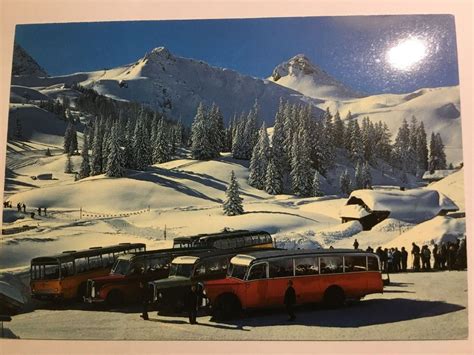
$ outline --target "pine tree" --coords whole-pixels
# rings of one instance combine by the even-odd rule
[[[133,141],[134,131],[134,125],[131,119],[128,119],[126,125],[124,137],[123,148],[124,167],[130,169],[135,169],[135,161]]]
[[[364,188],[364,184],[363,167],[362,163],[359,161],[358,160],[355,171],[355,175],[354,188],[356,189],[360,189]]]
[[[320,175],[318,171],[316,169],[315,171],[312,184],[312,195],[316,197],[324,196],[324,194],[321,189],[320,184]]]
[[[444,150],[444,145],[441,137],[439,133],[432,133],[431,138],[430,145],[430,149],[429,168],[432,173],[435,170],[441,170],[446,169],[447,164],[446,160],[446,156]]]
[[[49,148],[48,147],[45,153],[45,156],[52,156],[51,152]]]
[[[84,134],[83,140],[83,144],[81,154],[82,159],[79,174],[79,178],[82,179],[87,177],[90,176],[90,168],[89,149],[88,136]]]
[[[265,181],[268,163],[270,156],[270,148],[268,135],[266,129],[265,122],[260,129],[257,143],[255,144],[250,162],[249,175],[248,181],[250,185],[258,189],[263,189],[265,186]]]
[[[225,130],[224,125],[224,119],[219,107],[214,103],[212,104],[209,114],[212,128],[210,132],[211,145],[214,147],[215,151],[214,156],[217,157],[219,156],[224,147]]]
[[[148,136],[146,131],[145,121],[142,115],[136,122],[134,133],[133,147],[135,158],[135,166],[137,170],[145,170],[146,167],[152,163],[151,150],[151,145],[148,140]]]
[[[64,137],[64,141],[63,148],[64,146],[64,151],[66,154],[73,155],[78,148],[77,137],[77,133],[75,128],[73,124],[70,122],[67,127],[65,133]]]
[[[308,131],[302,129],[295,135],[292,152],[291,169],[290,175],[293,193],[298,196],[311,196],[312,190],[312,183],[311,162],[308,141]]]
[[[245,153],[244,148],[245,142],[246,140],[244,135],[245,127],[245,121],[246,123],[245,117],[241,116],[237,123],[236,123],[233,134],[232,149],[232,154],[233,158],[238,159],[245,159]]]
[[[333,135],[334,143],[335,147],[339,148],[343,148],[344,146],[344,134],[345,136],[344,127],[345,129],[344,124],[340,116],[340,115],[339,111],[337,111],[334,117],[334,126]]]
[[[285,146],[285,126],[284,105],[283,100],[280,99],[279,107],[277,112],[275,116],[275,122],[273,130],[271,152],[272,159],[273,163],[272,172],[272,179],[277,179],[279,182],[275,182],[276,186],[280,186],[280,188],[277,193],[281,193],[281,186],[282,186],[284,177],[289,168],[289,163],[287,160],[287,156]]]
[[[393,148],[393,165],[394,165],[405,172],[407,172],[409,154],[408,152],[408,148],[410,144],[410,132],[408,124],[406,120],[404,119],[401,126],[398,131]]]
[[[365,160],[364,159],[364,149],[362,140],[361,131],[358,123],[355,119],[352,125],[352,132],[350,142],[351,142],[350,155],[351,158],[353,162],[357,162]]]
[[[344,147],[349,153],[351,150],[351,145],[353,133],[353,128],[355,120],[352,119],[352,115],[350,111],[346,114],[345,120],[346,126],[344,130]]]
[[[350,194],[352,190],[352,183],[349,174],[347,170],[346,169],[342,175],[341,173],[340,180],[340,189],[343,195],[346,196],[350,195]]]
[[[98,175],[102,173],[102,138],[103,140],[101,126],[103,121],[101,119],[100,121],[96,120],[94,123],[94,136],[92,148],[91,165],[91,175]]]
[[[224,213],[228,216],[233,216],[243,214],[244,210],[243,209],[242,199],[239,194],[239,186],[235,176],[235,174],[232,170],[230,179],[230,183],[226,191],[226,198],[223,204]]]
[[[427,136],[424,127],[423,121],[421,121],[417,131],[418,139],[417,137],[418,142],[417,149],[417,161],[418,169],[423,173],[428,170],[428,155]]]
[[[167,136],[168,129],[163,119],[161,119],[158,126],[155,139],[153,155],[154,161],[160,164],[171,160],[171,147],[168,141],[169,139],[168,134]]]
[[[363,180],[362,188],[367,189],[371,189],[372,187],[372,177],[369,164],[367,162],[363,165],[362,170],[362,178],[363,176],[362,182]]]
[[[124,176],[124,168],[123,153],[121,148],[119,144],[119,138],[120,140],[118,124],[113,124],[112,131],[109,137],[109,155],[107,161],[106,172],[106,176],[111,177],[120,177]]]
[[[209,115],[203,104],[204,103],[200,103],[197,109],[197,112],[192,125],[191,140],[192,140],[191,151],[192,155],[194,159],[202,160],[206,160],[211,159],[216,157],[216,148],[212,141],[211,137],[213,136],[212,125]]]
[[[271,159],[267,167],[267,169],[265,177],[265,191],[270,194],[275,195],[279,194],[283,191],[282,184],[282,180],[279,172],[275,163],[274,159]]]
[[[66,160],[65,168],[64,172],[69,174],[73,172],[73,167],[70,155],[67,155]]]

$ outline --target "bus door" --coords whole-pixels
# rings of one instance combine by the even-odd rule
[[[247,280],[245,283],[245,296],[243,304],[244,308],[249,308],[260,307],[266,305],[268,288],[268,264],[265,262],[261,263],[257,263],[252,266],[248,274]]]
[[[297,303],[311,303],[321,301],[321,279],[319,276],[319,265],[318,258],[314,256],[306,256],[304,257],[299,257],[294,259],[295,271],[295,277],[293,280],[293,286],[297,295]]]

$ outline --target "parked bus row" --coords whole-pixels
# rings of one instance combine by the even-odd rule
[[[33,259],[31,267],[31,289],[34,297],[45,299],[63,299],[82,298],[89,303],[104,303],[113,307],[142,300],[145,286],[155,309],[161,312],[169,311],[179,312],[184,309],[187,295],[192,287],[196,286],[209,302],[210,310],[216,318],[231,318],[242,310],[266,307],[283,307],[283,296],[290,280],[296,292],[296,304],[323,302],[330,307],[339,306],[349,299],[360,299],[366,295],[383,291],[380,262],[377,254],[350,249],[284,250],[275,248],[271,236],[265,232],[236,231],[178,238],[171,249],[146,251],[143,244],[122,244],[115,246],[63,253],[58,255]]]

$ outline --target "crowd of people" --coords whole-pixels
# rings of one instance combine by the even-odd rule
[[[457,239],[456,242],[443,242],[439,244],[433,244],[431,248],[427,245],[418,246],[416,243],[412,242],[412,248],[410,253],[412,262],[411,265],[411,270],[416,271],[447,270],[463,270],[467,268],[467,259],[466,238],[462,239]],[[403,247],[399,250],[397,247],[393,248],[383,248],[379,246],[375,252],[380,258],[382,271],[390,273],[407,272],[409,267],[408,263],[409,255],[408,251]],[[369,246],[366,251],[369,252],[374,252],[374,250]],[[354,248],[358,247],[357,239],[354,243]]]
[[[26,214],[27,212],[27,207],[25,203],[18,202],[16,205],[16,208],[18,212]],[[39,216],[47,216],[47,208],[38,207],[36,210]],[[4,201],[3,203],[3,207],[6,208],[13,208],[12,202],[10,201]],[[36,214],[34,210],[27,213],[29,213],[31,218],[34,218]]]

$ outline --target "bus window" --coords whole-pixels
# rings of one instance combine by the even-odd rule
[[[292,259],[287,259],[273,260],[269,262],[269,276],[270,278],[294,276],[293,271],[293,259],[291,258]]]
[[[320,266],[321,274],[336,273],[342,273],[343,271],[343,257],[341,256],[322,256],[324,257],[320,257]]]
[[[55,279],[59,279],[59,265],[57,264],[53,264],[51,265],[44,265],[44,273],[42,279],[49,280]]]
[[[243,265],[231,264],[228,270],[228,276],[234,277],[239,279],[243,280],[247,271],[248,267]]]
[[[350,255],[352,256],[345,256],[344,259],[345,266],[344,271],[347,272],[360,272],[365,271],[367,270],[366,263],[366,256],[354,256]]]
[[[61,264],[61,277],[63,278],[74,275],[74,263],[71,261],[67,262],[65,262]]]
[[[194,264],[171,264],[170,269],[170,276],[176,276],[191,277],[192,272],[193,270]]]
[[[88,258],[89,268],[91,270],[95,269],[102,268],[102,260],[100,255],[96,255],[98,256],[92,256]]]
[[[125,275],[128,273],[130,266],[130,262],[127,260],[118,259],[112,268],[112,273],[115,274]]]
[[[113,265],[115,260],[113,254],[114,253],[108,253],[110,254],[106,254],[102,255],[102,259],[103,267],[109,267]]]
[[[79,258],[75,260],[75,267],[76,273],[79,273],[84,272],[88,270],[88,261],[86,257],[82,257],[84,258]]]
[[[376,257],[372,256],[368,256],[368,270],[371,271],[380,271],[378,260]]]
[[[295,258],[295,275],[297,276],[318,274],[319,273],[319,269],[318,260],[316,257],[307,257],[305,258]]]
[[[265,279],[267,278],[267,264],[265,263],[261,263],[255,265],[251,268],[248,276],[248,280],[252,280]]]
[[[163,270],[168,269],[169,259],[171,258],[163,257],[154,257],[156,258],[149,259],[147,263],[148,267],[147,271],[152,271]]]

